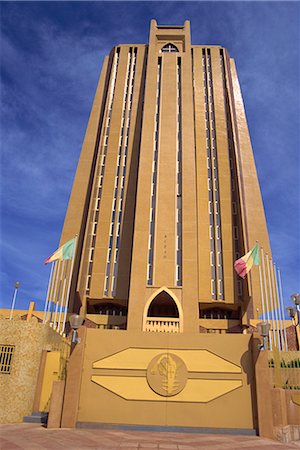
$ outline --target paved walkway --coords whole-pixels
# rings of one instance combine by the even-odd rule
[[[109,450],[116,449],[131,450],[152,450],[156,449],[165,450],[193,450],[198,449],[219,450],[234,449],[239,450],[262,449],[267,450],[300,449],[300,442],[285,444],[253,436],[237,436],[184,433],[162,432],[152,432],[92,429],[48,429],[36,424],[25,424],[20,424],[0,425],[0,450],[17,450],[21,449],[36,450],[50,449],[54,450],[69,449],[89,450],[94,449]]]

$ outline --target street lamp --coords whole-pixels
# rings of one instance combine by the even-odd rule
[[[296,294],[292,294],[291,297],[292,300],[295,305],[295,307],[290,306],[286,308],[286,310],[288,313],[290,318],[293,320],[295,319],[295,316],[297,316],[297,323],[295,323],[295,326],[299,326],[300,322],[300,309],[299,311],[300,303],[300,294],[298,293],[294,293]]]
[[[77,314],[74,314],[69,317],[69,319],[70,325],[72,329],[72,343],[76,344],[80,343],[80,338],[78,337],[77,330],[82,324],[84,320],[84,318]]]
[[[261,322],[257,324],[257,326],[258,330],[263,339],[263,344],[259,346],[259,349],[262,350],[262,349],[266,350],[267,349],[268,335],[269,337],[270,327],[270,323],[266,322]]]
[[[9,321],[10,320],[12,320],[13,314],[14,309],[16,300],[17,292],[20,286],[20,284],[17,280],[15,283],[15,287],[13,296],[11,308]]]

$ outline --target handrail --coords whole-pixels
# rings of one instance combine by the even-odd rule
[[[144,331],[155,332],[160,332],[179,333],[180,331],[180,319],[178,318],[162,317],[147,317],[144,329]]]

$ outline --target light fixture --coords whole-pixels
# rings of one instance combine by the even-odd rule
[[[292,300],[296,306],[300,305],[300,294],[298,293],[294,293],[296,294],[292,294],[291,297]]]
[[[76,344],[80,343],[80,339],[78,336],[77,331],[78,329],[82,324],[84,320],[84,318],[77,314],[74,314],[69,317],[69,322],[72,329],[72,343]]]
[[[295,316],[297,316],[297,323],[295,322],[295,326],[300,326],[300,295],[299,293],[295,293],[290,296],[290,297],[293,302],[295,306],[296,307],[287,307],[286,310],[288,312],[289,316],[293,321],[294,319],[295,321]]]
[[[291,306],[290,306],[286,308],[287,313],[288,313],[290,318],[293,319],[294,319],[295,313],[295,308]]]
[[[10,315],[10,320],[12,320],[13,316],[13,314],[15,306],[16,299],[18,290],[20,286],[19,280],[15,282],[15,287],[13,296],[11,308]]]
[[[266,322],[261,322],[257,324],[257,327],[260,334],[263,339],[263,344],[259,345],[259,349],[262,350],[262,349],[266,350],[267,349],[267,345],[270,329],[270,323]]]

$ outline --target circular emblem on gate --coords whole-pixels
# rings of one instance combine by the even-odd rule
[[[153,358],[147,368],[147,380],[150,387],[153,391],[162,396],[166,396],[167,397],[176,395],[183,390],[186,384],[188,376],[188,372],[184,361],[176,355],[171,353],[161,353]]]

